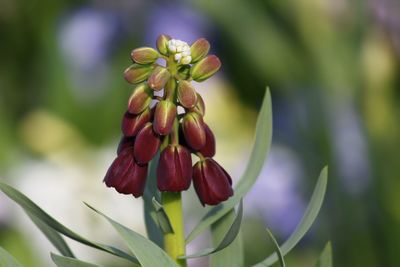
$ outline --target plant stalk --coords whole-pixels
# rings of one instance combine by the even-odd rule
[[[162,195],[162,200],[164,209],[170,221],[173,231],[173,233],[164,234],[164,248],[167,254],[176,262],[179,267],[186,267],[186,260],[182,259],[178,259],[179,256],[185,255],[185,247],[184,224],[182,206],[181,193],[169,192],[164,192]]]

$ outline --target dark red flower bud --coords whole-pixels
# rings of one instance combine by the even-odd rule
[[[199,93],[197,93],[197,101],[196,106],[191,109],[190,110],[199,114],[203,117],[205,114],[205,104],[203,99]]]
[[[136,138],[134,148],[134,156],[136,160],[139,164],[145,164],[152,160],[156,154],[160,146],[161,142],[159,136],[154,132],[152,123],[147,123],[139,132]]]
[[[157,169],[157,179],[158,189],[161,191],[178,192],[186,190],[190,187],[192,176],[192,166],[191,153],[184,147],[180,145],[170,145],[162,151]]]
[[[120,155],[125,149],[129,147],[133,149],[135,141],[135,138],[133,137],[124,137],[126,136],[122,137],[119,143],[117,151],[117,155]]]
[[[159,54],[155,49],[148,47],[140,47],[142,48],[137,48],[132,51],[131,53],[131,57],[134,62],[141,64],[149,64],[153,63],[158,59],[159,55]]]
[[[144,81],[148,78],[151,73],[153,69],[153,65],[145,65],[133,64],[124,71],[124,76],[125,80],[132,84],[136,84]]]
[[[229,175],[217,162],[210,158],[207,158],[203,160],[196,163],[193,168],[193,181],[194,187],[199,198],[203,206],[206,204],[209,205],[216,205],[223,201],[227,200],[231,196],[233,195],[232,182],[231,178]]]
[[[131,194],[136,197],[143,195],[147,174],[148,165],[141,166],[137,164],[134,160],[133,153],[133,148],[127,148],[122,151],[114,161],[108,170],[106,175],[104,179],[105,184],[109,187],[114,187],[119,193],[126,194]]]
[[[221,63],[218,57],[214,55],[211,55],[201,60],[192,67],[191,71],[193,80],[198,81],[196,82],[201,82],[207,79],[217,72],[221,66]]]
[[[178,97],[179,101],[183,107],[188,108],[192,108],[196,105],[197,101],[197,95],[196,91],[194,87],[190,82],[184,80],[179,82],[178,87]]]
[[[160,66],[157,66],[151,74],[148,80],[148,83],[149,87],[156,91],[158,91],[164,88],[170,77],[171,76],[169,71],[165,68]]]
[[[128,104],[128,112],[134,114],[139,114],[149,106],[151,102],[153,94],[152,90],[144,83],[142,83],[136,87],[129,99]]]
[[[215,138],[213,133],[209,127],[206,123],[204,123],[204,127],[206,136],[206,143],[203,148],[202,148],[198,151],[205,157],[214,157],[214,156],[216,152],[216,145]]]
[[[195,150],[198,150],[205,146],[206,140],[206,136],[204,128],[204,123],[202,117],[198,114],[194,112],[190,112],[185,115],[182,121],[182,128],[185,139],[189,146]]]
[[[204,38],[201,38],[197,40],[191,45],[191,53],[192,61],[190,62],[194,63],[205,57],[208,53],[210,48],[210,45],[208,41]]]
[[[172,102],[168,100],[162,100],[157,104],[154,116],[154,130],[157,134],[162,135],[168,135],[171,131],[173,126],[174,120],[175,119],[177,114],[177,110],[176,105]]]
[[[121,128],[124,135],[124,136],[131,137],[136,136],[138,132],[142,129],[145,124],[150,121],[151,117],[151,112],[149,107],[147,107],[143,112],[138,115],[135,115],[128,112],[125,113],[123,117]]]

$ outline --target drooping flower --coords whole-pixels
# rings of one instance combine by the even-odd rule
[[[160,137],[154,132],[152,123],[147,123],[140,131],[136,137],[134,148],[134,157],[136,161],[140,164],[145,164],[152,160],[156,154],[160,146],[161,142]]]
[[[233,195],[232,180],[228,173],[220,166],[217,162],[210,158],[206,158],[196,163],[193,168],[193,181],[194,187],[202,205],[216,205],[223,201],[227,200],[231,196]]]
[[[158,189],[161,191],[178,192],[183,191],[188,189],[191,183],[192,175],[192,164],[191,155],[188,149],[181,145],[170,145],[162,151],[157,169],[157,181]]]
[[[189,112],[191,113],[186,114],[183,119],[182,122],[182,127],[184,136],[187,143],[192,149],[197,150],[201,149],[204,146],[206,142],[206,136],[205,134],[203,118],[198,114],[194,112]]]

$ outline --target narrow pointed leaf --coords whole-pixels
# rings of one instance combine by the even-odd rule
[[[0,248],[0,266],[3,267],[23,267],[11,254],[1,247]]]
[[[78,260],[74,258],[61,256],[51,253],[51,257],[53,261],[56,265],[58,267],[99,267],[101,266],[97,265]]]
[[[227,247],[234,241],[237,236],[239,232],[243,215],[243,204],[241,200],[239,206],[238,211],[236,217],[232,223],[230,227],[226,232],[223,238],[218,245],[214,248],[207,248],[197,253],[190,255],[180,257],[178,258],[185,259],[194,258],[206,256],[217,252]],[[231,211],[234,212],[234,210]]]
[[[173,260],[158,246],[154,243],[141,235],[133,231],[113,220],[89,205],[85,203],[88,207],[108,220],[110,224],[114,227],[124,241],[137,258],[140,264],[144,267],[154,267],[158,266],[169,267],[177,267]]]
[[[154,208],[156,211],[157,218],[158,222],[158,224],[162,230],[164,234],[171,233],[175,232],[173,231],[171,223],[162,205],[153,197],[152,201]]]
[[[285,263],[284,258],[282,254],[281,250],[278,243],[270,230],[267,228],[266,230],[268,235],[272,242],[274,246],[275,252],[277,254],[279,261],[281,267],[285,267],[286,266]]]
[[[321,254],[320,255],[316,265],[316,267],[333,267],[332,250],[331,242],[327,242]]]
[[[158,153],[151,162],[149,168],[149,173],[147,179],[146,186],[143,198],[144,204],[144,212],[145,224],[148,238],[155,243],[160,247],[163,248],[163,235],[162,231],[159,226],[157,217],[156,212],[153,207],[152,200],[153,196],[159,203],[161,198],[160,193],[157,188],[156,178],[156,174],[157,166],[159,158],[159,153]]]
[[[257,122],[255,137],[255,141],[249,161],[245,171],[235,188],[233,197],[213,208],[204,216],[200,222],[191,232],[186,239],[186,242],[189,243],[210,226],[222,217],[238,204],[240,200],[244,197],[254,184],[256,181],[265,162],[270,146],[272,138],[272,116],[271,99],[269,89],[267,88]]]
[[[294,231],[288,239],[282,244],[281,249],[283,256],[290,252],[292,248],[296,245],[307,232],[309,230],[316,218],[322,205],[326,191],[327,184],[328,180],[328,169],[326,166],[321,172],[319,177],[315,188],[310,201],[306,210],[300,222]],[[255,266],[257,267],[266,266],[270,266],[275,263],[278,259],[277,253],[274,253]]]
[[[22,193],[10,186],[4,183],[0,183],[0,190],[22,207],[29,216],[33,216],[44,224],[61,234],[62,234],[76,241],[86,245],[109,253],[114,255],[128,260],[135,263],[139,263],[136,258],[119,249],[112,246],[102,244],[91,241],[82,237],[60,223],[49,215]]]
[[[27,214],[32,221],[41,231],[59,252],[64,256],[70,257],[73,258],[75,257],[73,253],[64,239],[61,235],[39,219],[38,219],[33,215],[27,212]]]
[[[241,232],[239,231],[238,235],[231,244],[224,249],[215,253],[210,255],[210,267],[218,267],[222,266],[237,267],[244,267],[244,253],[243,244],[241,236]],[[226,233],[226,229],[229,229],[236,217],[234,210],[232,210],[225,215],[219,220],[211,226],[211,230],[212,238],[214,246],[218,246],[218,245],[223,238]]]

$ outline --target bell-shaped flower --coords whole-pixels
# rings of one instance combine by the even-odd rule
[[[205,134],[203,118],[197,113],[193,112],[188,112],[184,117],[182,121],[182,128],[185,139],[187,143],[192,149],[196,150],[196,151],[200,149],[205,145],[206,141],[206,134]]]
[[[204,128],[206,136],[206,141],[205,145],[198,151],[205,157],[214,157],[214,156],[216,152],[216,144],[215,137],[213,133],[209,127],[205,122],[204,124]]]
[[[124,136],[131,137],[136,136],[138,132],[142,129],[145,124],[150,121],[151,117],[151,111],[149,107],[148,107],[141,113],[137,115],[132,114],[128,112],[124,114],[121,126],[122,134],[123,132]]]
[[[161,153],[157,169],[157,184],[160,191],[176,192],[180,192],[186,190],[190,187],[192,176],[192,165],[191,154],[188,149],[181,145],[169,145]]]
[[[232,182],[231,178],[229,175],[217,162],[210,158],[206,158],[194,164],[193,171],[193,181],[194,187],[202,205],[216,205],[223,201],[227,200],[231,196],[233,195]]]
[[[177,110],[176,106],[172,101],[166,100],[161,100],[157,105],[155,110],[154,119],[154,130],[157,134],[162,135],[167,135],[171,132],[173,125],[175,119],[177,114]]]
[[[139,132],[136,137],[134,148],[134,156],[136,160],[139,164],[145,164],[152,160],[156,154],[160,146],[161,142],[159,135],[154,132],[152,123],[147,123]]]

